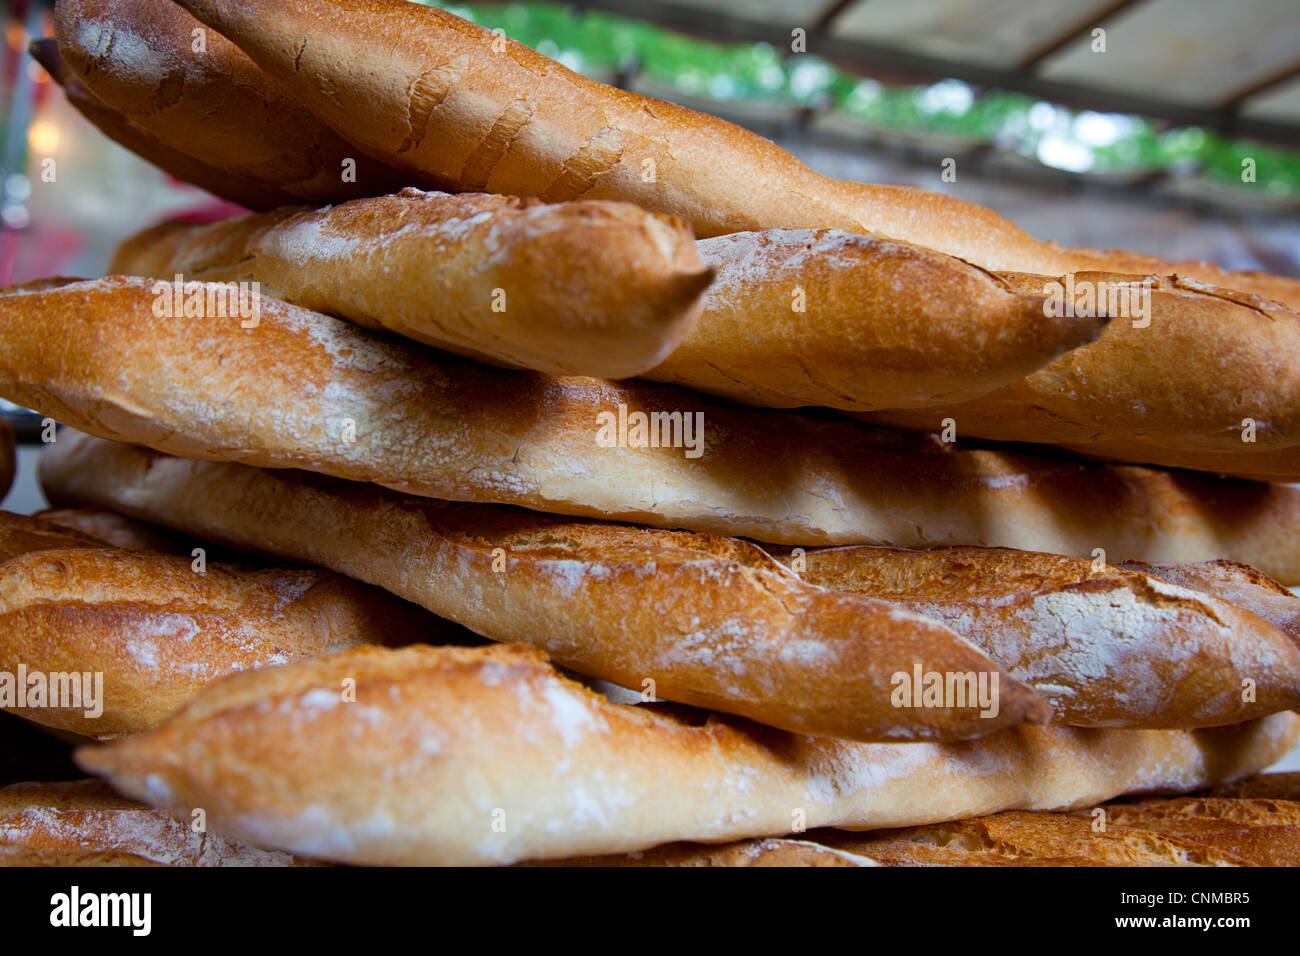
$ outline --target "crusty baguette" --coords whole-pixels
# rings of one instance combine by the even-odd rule
[[[376,336],[362,329],[263,297],[257,328],[242,328],[240,318],[154,317],[157,296],[146,280],[116,278],[66,284],[41,283],[0,293],[0,395],[98,435],[187,456],[318,471],[432,497],[514,504],[548,512],[617,519],[794,545],[880,543],[909,547],[949,544],[996,545],[1085,556],[1102,547],[1112,559],[1181,564],[1221,557],[1244,561],[1285,583],[1300,581],[1300,489],[998,451],[963,450],[917,433],[899,433],[793,413],[740,408],[669,386],[570,379],[501,370]],[[600,414],[615,417],[621,404],[631,413],[704,416],[697,459],[687,447],[599,447]]]
[[[1258,471],[1257,455],[1285,454],[1296,470],[1280,477],[1300,480],[1300,420],[1300,316],[1284,307],[1243,294],[1173,277],[1158,280],[1151,288],[1146,319],[1113,319],[1096,341],[1070,353],[1021,380],[973,400],[930,409],[876,412],[871,421],[937,431],[946,417],[954,420],[958,434],[1001,440],[1058,444],[1098,456],[1173,466],[1197,467],[1198,456],[1212,454],[1216,471],[1245,474]],[[1137,289],[1133,277],[1098,274],[1076,276],[1076,295],[1094,287],[1100,299],[1120,288]],[[1026,294],[1044,289],[1042,277],[1006,276],[1012,287]],[[1253,441],[1243,441],[1243,421],[1253,420]]]
[[[865,547],[840,547],[801,554],[799,575],[810,584],[877,597],[943,622],[972,641],[1001,666],[1052,702],[1055,721],[1079,726],[1184,728],[1232,723],[1300,706],[1300,649],[1285,631],[1250,611],[1204,593],[1171,584],[1138,571],[1057,555],[1010,550],[960,547],[918,551]]]
[[[1274,799],[1300,803],[1300,772],[1279,772],[1259,775],[1210,789],[1207,795],[1221,797]]]
[[[1220,560],[1186,565],[1149,565],[1130,561],[1123,566],[1187,589],[1213,595],[1247,610],[1272,623],[1300,646],[1300,597],[1255,569],[1240,563]]]
[[[1153,830],[1165,835],[1193,841],[1233,855],[1254,865],[1273,866],[1300,866],[1300,803],[1281,799],[1261,798],[1232,798],[1196,796],[1115,803],[1105,806],[1107,826]]]
[[[417,646],[402,649],[364,648],[230,677],[208,688],[159,728],[102,747],[77,750],[78,763],[125,793],[185,818],[201,806],[211,827],[233,839],[343,863],[483,864],[640,850],[675,840],[716,841],[785,833],[798,826],[899,827],[1013,808],[1046,809],[1087,806],[1126,791],[1190,789],[1254,773],[1289,750],[1300,729],[1300,717],[1285,712],[1255,722],[1199,731],[1107,731],[1054,727],[1016,727],[974,742],[871,744],[789,734],[730,718],[614,704],[557,674],[537,649],[516,644],[467,649]]]
[[[0,512],[5,547],[0,570],[0,672],[16,674],[21,664],[28,673],[102,675],[102,692],[84,687],[80,705],[55,707],[53,699],[22,708],[17,701],[0,698],[0,706],[42,725],[98,738],[136,732],[154,725],[211,680],[234,671],[271,665],[366,643],[436,640],[447,629],[436,618],[377,589],[325,572],[310,570],[249,570],[210,563],[199,573],[187,557],[114,549],[36,519]]]
[[[53,25],[61,54],[81,84],[103,104],[153,141],[240,181],[250,181],[304,201],[327,201],[387,193],[422,181],[373,159],[344,141],[217,31],[209,30],[168,0],[57,0]]]
[[[1184,797],[1133,801],[1123,800],[1102,805],[1104,816],[1099,818],[1094,808],[1071,813],[1007,811],[973,819],[913,828],[853,834],[833,829],[815,830],[798,838],[759,838],[718,845],[675,843],[632,854],[571,858],[523,865],[574,866],[929,866],[1267,866],[1300,865],[1300,804],[1280,799],[1222,799]]]
[[[246,867],[310,865],[283,852],[262,849],[224,839],[219,833],[193,830],[192,819],[180,820],[117,794],[100,780],[82,780],[52,783],[19,783],[0,789],[0,866],[149,866]]]
[[[700,252],[717,275],[705,296],[700,320],[671,355],[643,377],[708,391],[748,404],[785,408],[818,405],[853,411],[924,406],[972,398],[1017,380],[1097,336],[1108,319],[1085,315],[1048,317],[1042,291],[1013,289],[998,276],[960,260],[913,245],[829,230],[774,230],[733,234],[699,241]]]
[[[187,281],[259,282],[263,294],[493,363],[551,373],[623,378],[647,371],[667,356],[694,322],[712,272],[702,261],[688,226],[678,218],[653,215],[629,204],[598,201],[553,204],[486,194],[451,195],[408,189],[395,195],[358,200],[321,210],[286,209],[208,224],[168,222],[132,237],[117,250],[110,272],[166,279],[182,274]]]
[[[974,397],[1030,374],[1066,351],[1095,339],[1106,318],[1045,316],[1046,295],[1011,290],[1003,280],[957,259],[912,246],[834,231],[777,230],[704,239],[688,254],[685,231],[620,204],[581,202],[535,207],[516,199],[469,194],[458,197],[408,190],[397,196],[357,200],[331,210],[274,213],[211,224],[165,223],[125,241],[109,267],[116,274],[209,281],[259,281],[265,294],[366,325],[378,324],[412,338],[468,355],[556,374],[587,374],[615,378],[633,375],[697,388],[750,404],[783,407],[822,405],[850,410],[908,407]],[[707,282],[706,265],[717,271],[693,328],[694,296]],[[493,289],[505,289],[513,310],[492,312]]]
[[[68,102],[86,119],[112,140],[156,166],[169,175],[197,186],[215,195],[250,209],[269,209],[299,201],[294,196],[272,184],[211,165],[203,160],[167,145],[134,124],[120,112],[109,107],[90,92],[62,59],[54,38],[43,38],[32,42],[29,48],[31,54],[61,87]]]
[[[444,11],[395,0],[241,0],[177,0],[184,8],[228,37],[343,136],[388,163],[431,178],[442,189],[540,196],[546,199],[603,198],[623,200],[688,219],[700,237],[774,228],[827,228],[893,237],[957,256],[987,268],[1057,275],[1086,269],[1163,274],[1174,271],[1300,305],[1300,282],[1248,273],[1228,273],[1202,263],[1171,263],[1129,253],[1066,249],[1034,239],[993,211],[940,194],[901,187],[838,182],[815,173],[770,141],[714,117],[591,81],[530,49]]]
[[[562,518],[493,505],[457,504],[405,496],[368,486],[240,466],[174,458],[62,434],[47,473],[93,475],[95,494],[129,514],[200,536],[324,567],[376,584],[495,640],[535,643],[573,671],[667,699],[738,714],[788,730],[866,740],[951,739],[980,736],[1025,720],[1043,722],[1051,714],[1046,704],[946,627],[891,603],[806,586],[753,544],[724,538]],[[924,672],[974,674],[976,694],[956,705],[901,709],[894,704],[894,674],[911,674],[918,663]]]

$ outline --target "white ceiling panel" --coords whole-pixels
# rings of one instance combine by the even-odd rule
[[[936,57],[1013,70],[1029,55],[1066,31],[1112,5],[1112,0],[859,0],[833,21],[833,33],[840,38],[869,40]]]
[[[703,12],[708,12],[787,27],[802,26],[809,31],[836,0],[673,0],[676,6],[698,8]]]
[[[1050,79],[1082,86],[1089,85],[1203,106],[1216,106],[1232,94],[1273,75],[1300,59],[1300,3],[1295,0],[1147,0],[1116,15],[1107,24],[1107,52],[1093,53],[1086,38],[1071,44],[1044,60],[1038,74]]]
[[[1300,76],[1248,99],[1242,104],[1241,111],[1247,115],[1280,122],[1300,123]]]

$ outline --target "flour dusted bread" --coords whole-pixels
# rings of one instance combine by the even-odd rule
[[[438,640],[447,628],[422,610],[355,581],[316,570],[251,570],[215,564],[197,570],[191,558],[117,549],[34,518],[0,514],[0,673],[77,674],[80,691],[76,698],[37,699],[32,692],[3,703],[4,708],[42,725],[89,736],[104,737],[136,732],[155,724],[213,679],[234,671],[276,664],[366,643]]]
[[[1152,565],[1130,562],[1123,566],[1180,587],[1209,594],[1249,611],[1273,624],[1300,646],[1300,599],[1288,589],[1247,565],[1229,561],[1214,561],[1185,565]]]
[[[866,740],[951,739],[980,736],[1022,721],[1043,722],[1051,712],[1044,702],[948,628],[896,604],[804,585],[753,544],[713,536],[574,520],[503,507],[434,501],[291,473],[152,455],[136,448],[91,441],[86,458],[65,438],[46,473],[93,475],[93,491],[129,513],[206,538],[325,567],[376,584],[494,640],[536,643],[566,668],[655,696],[741,715],[788,730]],[[926,672],[971,674],[975,683],[964,696],[923,708],[896,707],[894,674],[911,674],[916,663]]]
[[[946,544],[999,545],[1087,556],[1100,546],[1114,559],[1176,564],[1224,557],[1249,563],[1283,582],[1300,580],[1300,558],[1292,544],[1300,523],[1300,489],[1006,452],[958,448],[919,434],[893,433],[846,421],[738,407],[667,386],[545,376],[497,369],[374,335],[349,324],[263,297],[255,328],[238,316],[157,318],[153,305],[177,289],[138,278],[18,286],[0,294],[0,394],[83,430],[185,456],[316,471],[429,497],[513,504],[553,513],[616,519],[794,545],[884,543],[906,547]],[[658,423],[659,448],[644,444],[616,426],[636,413]]]
[[[1249,273],[1228,273],[1204,263],[1170,263],[1129,253],[1066,249],[1034,239],[993,211],[943,195],[903,187],[837,182],[812,171],[774,143],[717,118],[591,81],[518,43],[441,10],[393,0],[340,0],[326,5],[310,0],[179,0],[183,7],[230,39],[334,129],[372,155],[453,191],[487,191],[557,200],[581,198],[619,199],[688,219],[700,237],[774,228],[829,228],[895,238],[957,256],[986,268],[1058,275],[1085,269],[1160,275],[1174,272],[1300,305],[1300,282]]]
[[[1186,790],[1251,774],[1275,760],[1295,742],[1300,719],[1288,712],[1241,725],[1197,731],[1106,731],[1051,727],[1012,728],[971,743],[868,744],[794,735],[731,719],[652,706],[619,706],[558,675],[535,648],[506,645],[481,648],[367,648],[234,676],[210,687],[158,729],[77,753],[78,762],[126,794],[184,817],[201,805],[211,826],[233,839],[340,862],[406,864],[481,864],[634,851],[676,840],[718,841],[789,832],[798,820],[810,826],[894,827],[922,824],[1011,808],[1046,809],[1086,806],[1130,790]],[[344,701],[344,681],[355,681],[355,701]]]
[[[0,866],[52,867],[147,866],[249,867],[304,865],[289,854],[233,842],[214,832],[194,832],[190,820],[181,820],[121,796],[99,780],[42,783],[19,783],[0,789]]]
[[[626,203],[591,201],[551,204],[487,194],[452,195],[408,189],[395,195],[359,200],[320,210],[287,209],[207,224],[172,222],[145,231],[123,243],[109,269],[115,273],[192,281],[257,282],[264,294],[496,364],[555,373],[621,378],[643,373],[667,356],[695,321],[711,272],[697,252],[689,227],[678,218],[653,215]]]
[[[79,83],[123,125],[164,148],[216,172],[216,192],[224,195],[219,176],[259,185],[266,193],[261,199],[243,188],[235,194],[265,209],[284,201],[279,195],[310,201],[325,201],[386,193],[421,181],[377,162],[339,137],[220,33],[206,28],[168,0],[61,0],[55,5],[54,28],[60,52]]]
[[[994,660],[1051,702],[1056,722],[1086,726],[1131,727],[1195,727],[1230,723],[1300,706],[1300,648],[1282,626],[1198,588],[1167,583],[1180,577],[1177,567],[1163,576],[1077,558],[1021,551],[959,547],[917,551],[863,547],[842,547],[799,554],[800,578],[813,585],[877,597],[945,623],[971,640]]]

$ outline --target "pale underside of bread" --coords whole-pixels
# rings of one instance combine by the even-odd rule
[[[101,781],[84,780],[54,783],[20,783],[0,789],[0,866],[280,866],[303,865],[290,855],[231,842],[216,833],[193,829],[194,820],[180,820],[121,796]]]
[[[168,279],[180,274],[188,281],[257,282],[263,294],[495,364],[546,372],[624,378],[651,369],[675,347],[699,315],[699,297],[713,275],[699,255],[688,225],[678,218],[651,214],[629,204],[601,201],[546,204],[533,200],[486,194],[449,194],[408,189],[394,195],[360,199],[323,209],[287,209],[212,223],[169,222],[127,239],[109,267],[113,273]]]
[[[1016,289],[996,275],[958,259],[908,244],[831,230],[772,230],[728,235],[699,241],[699,249],[717,275],[705,295],[700,319],[673,353],[643,377],[714,393],[747,404],[786,408],[815,405],[852,411],[932,405],[972,398],[1029,375],[1067,351],[1094,340],[1106,323],[1105,313],[1049,314],[1042,291]]]
[[[140,449],[63,433],[45,470],[52,496],[90,494],[99,503],[191,534],[323,567],[378,585],[494,640],[536,643],[567,668],[659,697],[745,716],[784,729],[866,740],[974,738],[1022,721],[1043,722],[1051,713],[1045,703],[945,626],[895,604],[805,585],[755,545],[733,539],[563,518],[499,506],[447,503],[307,475],[161,456]],[[894,674],[912,675],[916,665],[925,673],[973,675],[966,696],[929,707],[896,707]],[[72,489],[53,475],[95,477]]]
[[[729,405],[669,386],[546,376],[496,369],[376,336],[346,323],[264,298],[256,328],[241,328],[240,318],[155,318],[156,295],[147,281],[122,278],[12,290],[0,296],[0,394],[88,432],[185,456],[306,469],[431,497],[513,504],[543,511],[702,531],[791,545],[870,543],[911,547],[949,544],[996,545],[1087,556],[1100,546],[1113,559],[1179,564],[1221,557],[1247,562],[1285,583],[1300,580],[1300,556],[1291,544],[1300,528],[1300,489],[1144,469],[1085,464],[1058,456],[957,448],[922,435],[874,430],[851,422]],[[679,447],[599,446],[600,414],[615,415],[625,411],[679,417]],[[704,416],[699,457],[688,457],[684,416]]]
[[[253,570],[216,564],[197,565],[190,557],[119,550],[35,519],[0,513],[0,672],[79,676],[80,698],[15,700],[5,708],[41,725],[89,736],[107,737],[140,731],[158,722],[213,679],[235,671],[276,664],[366,643],[438,640],[446,630],[438,619],[377,589],[319,570]]]
[[[1216,596],[1131,569],[1084,559],[1023,551],[958,547],[918,551],[853,546],[776,555],[810,584],[880,597],[947,624],[1051,702],[1058,722],[1087,726],[1193,727],[1230,723],[1300,706],[1300,650],[1284,628],[1230,601],[1230,595]],[[1283,591],[1284,597],[1300,606],[1300,600]]]
[[[774,228],[826,228],[888,236],[957,256],[987,268],[1057,275],[1081,270],[1165,274],[1175,271],[1300,305],[1300,282],[1250,273],[1227,273],[1206,263],[1169,263],[1132,253],[1066,249],[1033,238],[991,210],[943,195],[905,187],[838,182],[812,171],[774,143],[717,118],[592,81],[514,41],[441,10],[374,0],[339,0],[326,6],[309,0],[246,0],[238,5],[211,0],[180,0],[181,6],[228,37],[311,110],[356,145],[388,163],[432,179],[440,188],[539,196],[546,199],[615,198],[688,219],[700,237]]]
[[[1128,791],[1186,791],[1255,773],[1287,751],[1300,730],[1300,718],[1286,712],[1250,723],[1199,731],[1106,731],[1058,727],[1019,727],[963,744],[867,744],[789,734],[734,719],[650,707],[615,705],[557,674],[537,650],[515,644],[481,648],[362,648],[281,667],[235,675],[209,687],[156,730],[76,753],[82,768],[105,777],[122,792],[183,817],[202,807],[211,827],[235,839],[338,862],[406,864],[485,864],[636,851],[676,840],[719,841],[786,833],[799,826],[908,827],[1008,809],[1061,809],[1088,806]]]
[[[181,154],[214,171],[307,201],[325,201],[385,193],[421,181],[370,158],[337,135],[221,34],[209,30],[168,0],[62,0],[55,8],[54,29],[61,53],[77,80],[114,114],[170,152]],[[196,49],[195,30],[202,36],[203,49]]]

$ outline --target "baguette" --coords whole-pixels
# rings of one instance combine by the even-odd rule
[[[189,820],[178,820],[119,795],[99,780],[80,780],[54,783],[19,783],[0,789],[0,866],[97,866],[148,866],[249,867],[311,865],[279,851],[265,850],[227,840],[215,833],[193,831]]]
[[[380,163],[349,145],[215,30],[208,30],[169,0],[57,0],[53,26],[61,54],[80,83],[104,105],[154,141],[240,182],[249,181],[300,200],[320,202],[387,193],[421,180]]]
[[[111,511],[95,508],[69,508],[65,509],[46,509],[32,516],[44,523],[81,534],[107,545],[129,551],[149,551],[194,557],[192,553],[193,547],[184,536],[157,526],[137,521]]]
[[[1290,635],[1264,618],[1204,592],[1170,584],[1153,575],[1076,558],[1011,550],[958,547],[916,552],[858,546],[811,551],[800,556],[800,578],[813,585],[880,598],[949,625],[1052,704],[1055,721],[1079,726],[1185,728],[1233,723],[1300,706],[1300,650]]]
[[[1292,802],[1300,802],[1300,772],[1280,772],[1259,775],[1236,782],[1215,787],[1208,792],[1208,796],[1242,798],[1255,798],[1284,800]]]
[[[869,418],[879,423],[934,430],[945,417],[954,419],[958,433],[989,439],[1059,444],[1090,454],[1165,465],[1195,467],[1197,454],[1212,453],[1220,462],[1219,472],[1252,472],[1256,455],[1284,450],[1299,467],[1300,415],[1300,316],[1274,303],[1176,278],[1159,280],[1153,287],[1145,310],[1151,326],[1120,318],[1111,322],[1096,342],[1072,352],[1022,380],[970,401],[922,412],[905,410],[874,413]],[[1095,288],[1098,299],[1111,297],[1118,288],[1137,289],[1133,277],[1081,274],[1075,281],[1078,291]],[[1012,287],[1026,293],[1044,288],[1042,277],[1010,276]],[[1255,421],[1253,441],[1243,442],[1243,418]],[[1300,478],[1300,467],[1289,477]]]
[[[135,125],[121,113],[109,107],[92,94],[72,72],[60,55],[56,39],[43,38],[30,43],[29,52],[63,90],[66,99],[83,117],[110,139],[156,166],[169,175],[199,187],[214,195],[250,209],[269,209],[296,202],[295,197],[272,184],[211,165],[195,157],[167,145]]]
[[[208,224],[166,223],[126,240],[110,267],[112,272],[165,279],[182,274],[187,280],[258,282],[264,294],[495,364],[536,369],[547,373],[629,377],[653,367],[677,345],[699,314],[699,296],[712,278],[681,219],[652,215],[628,204],[592,201],[552,204],[493,195],[451,195],[407,189],[396,195],[359,200],[320,210],[287,209]]]
[[[82,691],[74,702],[17,697],[17,684],[0,694],[0,707],[45,726],[97,738],[132,733],[151,727],[213,679],[234,671],[276,664],[366,643],[428,640],[443,630],[435,617],[359,583],[324,572],[305,570],[247,570],[210,563],[200,574],[188,558],[114,549],[32,518],[0,513],[4,558],[0,566],[0,673],[45,674],[51,688],[54,674],[82,674]]]
[[[1229,561],[1214,561],[1188,565],[1149,565],[1131,561],[1122,566],[1184,588],[1209,594],[1249,611],[1274,625],[1300,647],[1300,598],[1276,582],[1249,566]]]
[[[209,688],[158,729],[74,754],[81,768],[107,778],[120,791],[184,818],[201,806],[211,827],[234,839],[310,857],[364,864],[467,865],[634,851],[676,840],[718,841],[784,833],[803,821],[810,826],[897,827],[1012,808],[1041,809],[1085,806],[1126,791],[1160,789],[1182,791],[1250,774],[1276,760],[1296,739],[1300,718],[1287,712],[1249,723],[1202,731],[1102,731],[1067,728],[1013,727],[976,742],[875,744],[793,735],[732,719],[613,704],[557,674],[531,646],[505,645],[482,648],[365,648],[231,677]],[[342,702],[340,688],[354,679],[355,702]]]
[[[701,240],[689,256],[661,220],[647,214],[611,221],[616,203],[582,202],[531,208],[520,200],[474,195],[457,197],[407,190],[398,196],[361,200],[318,213],[275,213],[212,224],[167,223],[124,242],[109,268],[115,274],[211,281],[259,281],[264,292],[293,303],[392,331],[466,355],[557,374],[634,375],[699,389],[749,404],[782,407],[821,405],[850,410],[916,406],[980,395],[1024,376],[1098,335],[1106,318],[1045,316],[1045,295],[1009,290],[1003,280],[958,260],[907,245],[829,231],[774,230]],[[582,246],[605,249],[589,287],[563,261],[583,262]],[[692,327],[686,299],[707,283],[706,265],[717,272]],[[489,307],[495,287],[524,309],[494,314]],[[544,349],[519,350],[518,342],[549,332]],[[607,211],[584,232],[580,211]],[[610,272],[625,284],[613,298],[604,279]],[[525,314],[528,328],[514,331],[507,323]],[[611,265],[610,256],[626,248],[625,265]]]
[[[535,643],[568,669],[663,698],[734,713],[787,730],[865,740],[952,739],[980,736],[1023,721],[1044,722],[1051,714],[1045,703],[946,627],[894,604],[804,585],[756,546],[730,539],[561,518],[491,505],[468,505],[412,498],[376,488],[232,465],[171,458],[120,445],[62,438],[46,473],[93,475],[95,494],[131,515],[230,544],[317,565],[376,584],[494,640]],[[952,706],[901,709],[894,703],[894,674],[912,675],[915,665],[928,672],[970,674],[976,682],[970,698],[948,700]]]
[[[236,317],[154,316],[154,306],[175,301],[178,286],[115,277],[87,282],[38,283],[0,293],[0,395],[96,435],[150,446],[182,456],[305,469],[430,497],[510,504],[556,513],[612,519],[797,545],[880,543],[908,547],[948,544],[995,545],[1086,556],[1099,547],[1116,558],[1184,564],[1219,557],[1243,561],[1286,583],[1300,580],[1300,554],[1292,545],[1300,523],[1300,490],[996,451],[963,450],[927,437],[784,412],[740,408],[668,386],[545,376],[500,370],[379,337],[337,320],[262,297],[255,329]],[[613,426],[635,414],[656,423],[657,448]],[[220,303],[229,293],[223,285],[204,288]]]
[[[488,191],[558,200],[600,198],[630,201],[653,211],[683,216],[702,238],[743,231],[783,228],[833,229],[890,237],[946,253],[987,268],[1058,275],[1081,270],[1167,274],[1175,271],[1221,285],[1259,293],[1300,307],[1300,282],[1248,273],[1228,273],[1203,263],[1170,263],[1129,253],[1066,249],[1034,239],[993,211],[939,194],[901,187],[838,182],[812,171],[774,143],[717,118],[591,81],[518,43],[441,10],[386,0],[243,0],[177,0],[194,15],[227,36],[335,130],[372,155],[451,191]]]
[[[1013,289],[1000,277],[955,258],[907,244],[827,230],[768,230],[704,239],[698,243],[704,261],[716,270],[716,279],[705,295],[701,318],[673,353],[642,377],[699,389],[744,403],[783,408],[816,405],[851,411],[925,406],[977,396],[1022,378],[1068,351],[1094,340],[1109,319],[1092,315],[1047,316],[1042,291]]]
[[[1162,834],[1193,841],[1233,855],[1254,865],[1271,866],[1300,866],[1300,802],[1262,798],[1238,799],[1199,797],[1160,799],[1113,804],[1106,807],[1107,826],[1155,830]]]

